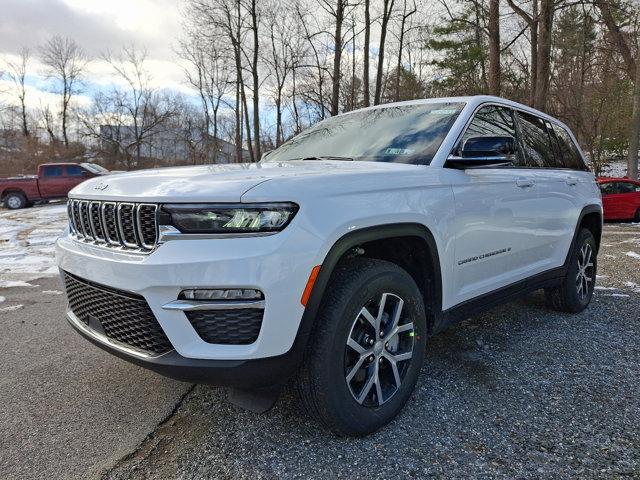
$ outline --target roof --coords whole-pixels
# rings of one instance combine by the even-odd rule
[[[602,182],[602,183],[606,182],[621,181],[637,183],[640,183],[636,180],[631,179],[627,177],[598,177],[597,180],[598,182]]]
[[[497,103],[528,112],[559,124],[568,129],[568,127],[557,119],[543,112],[523,104],[500,97],[488,95],[478,95],[474,96],[443,97],[411,100],[377,105],[363,108],[344,113],[343,115],[361,111],[399,106],[408,105],[417,105],[439,103],[466,103],[473,111],[478,106],[485,103]]]

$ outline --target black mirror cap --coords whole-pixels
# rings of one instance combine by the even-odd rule
[[[460,156],[464,158],[493,157],[502,156],[506,157],[515,154],[516,147],[515,140],[512,136],[480,136],[469,138],[463,146],[462,151]]]

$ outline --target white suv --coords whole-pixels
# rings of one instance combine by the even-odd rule
[[[480,97],[423,100],[383,105],[339,115],[316,124],[266,156],[258,164],[210,165],[140,171],[89,180],[72,190],[69,203],[70,229],[57,241],[57,258],[69,300],[68,319],[72,326],[93,343],[118,356],[174,378],[231,387],[231,400],[257,411],[270,407],[283,384],[293,377],[305,406],[321,423],[339,434],[364,435],[382,427],[400,411],[416,384],[430,336],[457,321],[542,287],[552,307],[574,313],[586,308],[592,296],[602,224],[601,194],[568,127],[547,115],[501,98]]]

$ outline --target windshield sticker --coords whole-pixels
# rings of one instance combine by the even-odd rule
[[[416,151],[412,149],[394,148],[388,148],[384,151],[386,155],[410,155],[412,154]]]

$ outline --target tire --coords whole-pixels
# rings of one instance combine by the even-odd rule
[[[635,215],[633,219],[636,222],[640,222],[640,208],[638,208],[635,213]]]
[[[596,242],[591,232],[584,228],[579,231],[570,259],[566,275],[558,287],[545,289],[545,296],[549,306],[559,311],[570,313],[578,313],[584,310],[589,304],[594,291],[597,268]]]
[[[386,261],[360,258],[341,262],[333,273],[321,304],[296,383],[301,402],[310,415],[328,429],[341,436],[362,436],[372,433],[390,422],[401,410],[413,391],[424,359],[426,342],[426,315],[422,296],[415,282],[407,272],[396,265]],[[365,308],[372,314],[368,318],[362,313]],[[398,333],[392,336],[395,326],[400,327]],[[381,316],[379,307],[385,298]],[[376,335],[377,327],[383,335]],[[395,372],[391,359],[396,363]],[[400,315],[396,314],[400,305]]]
[[[18,209],[25,208],[27,204],[27,199],[22,193],[18,192],[10,192],[5,196],[4,203],[5,207],[12,210]]]

